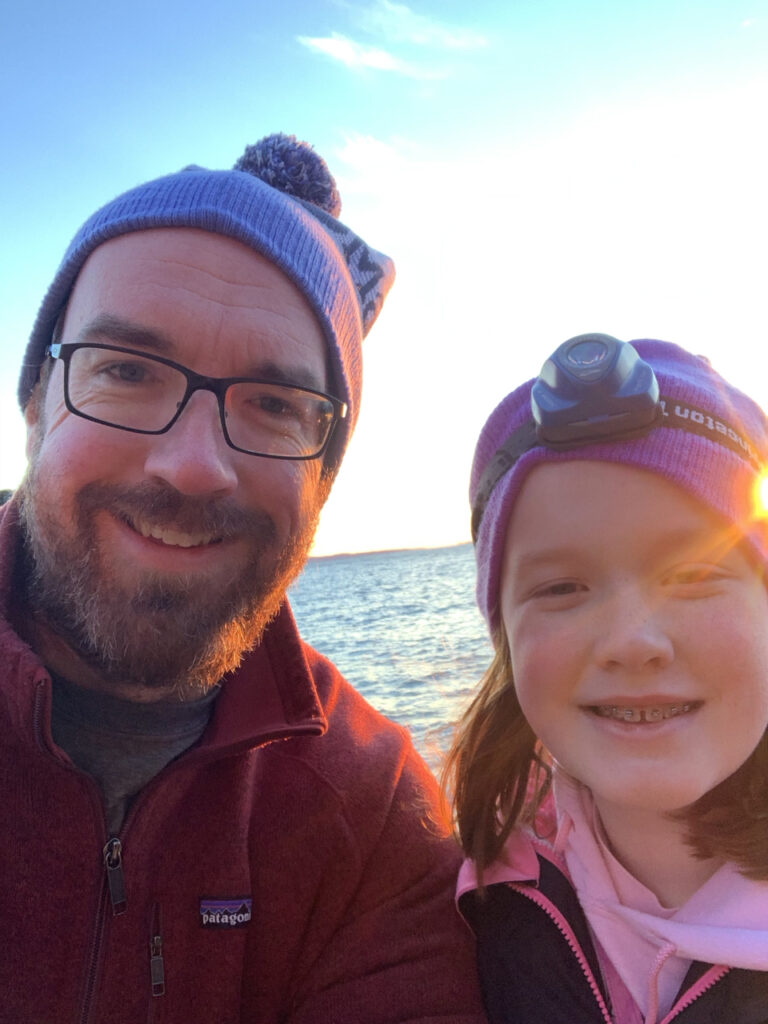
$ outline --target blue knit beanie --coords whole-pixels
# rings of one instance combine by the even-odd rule
[[[342,204],[334,181],[321,157],[308,144],[282,134],[274,134],[247,148],[232,171],[211,171],[195,166],[135,187],[105,205],[85,222],[68,248],[42,304],[27,347],[18,385],[18,399],[24,410],[39,376],[57,319],[65,307],[74,284],[89,255],[101,244],[120,235],[151,228],[194,227],[239,240],[278,266],[303,292],[323,329],[330,357],[334,393],[350,407],[347,419],[338,423],[326,463],[337,468],[358,416],[362,383],[362,341],[376,318],[395,276],[392,260],[368,246],[337,218]]]

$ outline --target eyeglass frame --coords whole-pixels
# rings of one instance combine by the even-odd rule
[[[46,356],[59,360],[64,364],[64,391],[65,405],[71,413],[89,421],[128,432],[146,435],[159,435],[168,432],[178,420],[193,394],[198,391],[209,391],[216,396],[223,436],[228,446],[241,453],[258,457],[295,461],[310,461],[321,457],[326,451],[338,422],[347,418],[348,406],[343,400],[324,392],[281,380],[243,376],[218,378],[200,374],[174,361],[161,356],[125,347],[91,342],[54,342],[45,349]],[[92,348],[129,354],[167,365],[183,374],[187,382],[186,390],[171,421],[163,429],[151,430],[124,426],[92,416],[77,409],[71,401],[69,393],[69,376],[71,356],[81,348]],[[319,450],[308,455],[284,455],[250,451],[234,444],[229,435],[226,423],[225,397],[230,386],[238,383],[252,383],[288,388],[326,400],[332,405],[333,415],[325,440]]]

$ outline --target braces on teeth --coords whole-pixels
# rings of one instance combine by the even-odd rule
[[[669,705],[662,707],[634,708],[609,705],[596,706],[596,713],[600,716],[633,723],[640,722],[656,722],[689,712],[691,708],[690,703],[680,705]]]

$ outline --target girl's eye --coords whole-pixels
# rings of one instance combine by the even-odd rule
[[[586,591],[586,586],[582,583],[572,580],[561,580],[546,584],[536,589],[533,593],[533,598],[553,598],[567,596]]]
[[[724,579],[726,574],[721,566],[713,564],[694,564],[677,568],[671,572],[667,578],[667,582],[674,586],[714,585]]]

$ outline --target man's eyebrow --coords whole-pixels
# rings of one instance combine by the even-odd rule
[[[243,375],[273,382],[308,388],[312,390],[324,392],[326,388],[325,381],[318,378],[314,372],[303,366],[283,366],[271,361],[251,364]]]
[[[133,348],[138,347],[152,350],[165,355],[171,355],[174,350],[174,345],[168,336],[162,332],[133,321],[110,314],[100,314],[84,326],[78,336],[78,341],[89,342],[107,341]]]
[[[176,347],[170,337],[163,332],[112,314],[100,314],[83,327],[76,340],[83,342],[110,342],[128,347],[147,349],[172,358],[178,358]],[[316,373],[304,366],[287,366],[268,360],[249,364],[243,371],[235,376],[267,380],[272,382],[303,387],[322,392],[326,390],[325,380],[318,377]]]

